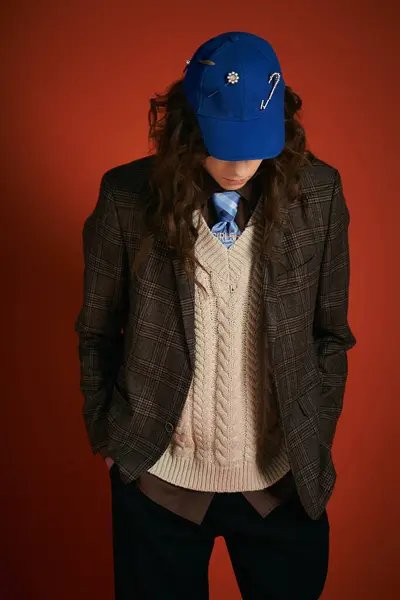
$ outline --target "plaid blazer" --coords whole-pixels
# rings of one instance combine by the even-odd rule
[[[189,391],[195,356],[194,313],[194,283],[187,278],[183,266],[173,250],[158,238],[138,276],[132,276],[133,262],[142,238],[140,223],[146,203],[150,200],[149,177],[153,157],[147,157],[110,169],[102,177],[97,203],[83,227],[84,266],[84,301],[75,325],[78,335],[85,424],[93,452],[110,455],[118,464],[121,478],[127,484],[153,465],[167,448]],[[311,166],[303,169],[302,188],[307,198],[308,218],[306,223],[299,201],[282,209],[286,224],[275,247],[279,260],[271,262],[265,255],[263,271],[264,339],[269,362],[272,367],[273,387],[281,417],[284,437],[298,493],[310,517],[316,519],[322,514],[332,493],[336,478],[331,450],[337,422],[342,410],[347,373],[347,352],[356,343],[347,321],[349,276],[348,212],[338,171],[314,157]]]

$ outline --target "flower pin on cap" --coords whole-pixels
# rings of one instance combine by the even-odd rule
[[[239,79],[240,79],[239,74],[233,71],[227,74],[227,83],[231,84],[235,84],[238,83]]]

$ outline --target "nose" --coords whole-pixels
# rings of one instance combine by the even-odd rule
[[[229,163],[230,167],[229,171],[231,174],[231,178],[240,180],[241,179],[245,179],[246,177],[245,173],[248,169],[248,165],[249,161],[230,161]]]

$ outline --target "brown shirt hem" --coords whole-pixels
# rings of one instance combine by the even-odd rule
[[[214,497],[219,493],[193,490],[179,487],[161,479],[150,473],[145,472],[138,479],[136,483],[141,491],[153,501],[174,513],[197,524],[201,524]],[[292,497],[295,492],[295,486],[292,473],[290,470],[286,475],[273,485],[266,489],[241,493],[259,514],[263,519],[279,505]]]

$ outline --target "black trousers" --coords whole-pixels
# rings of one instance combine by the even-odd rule
[[[113,465],[111,472],[115,590],[115,600],[208,600],[208,568],[215,538],[221,535],[225,540],[243,600],[317,600],[321,595],[327,575],[329,540],[329,525],[326,511],[319,520],[313,520],[306,514],[297,495],[275,509],[263,519],[241,494],[216,494],[202,524],[198,525],[174,514],[151,500],[134,484],[125,484],[119,479],[118,468]]]

